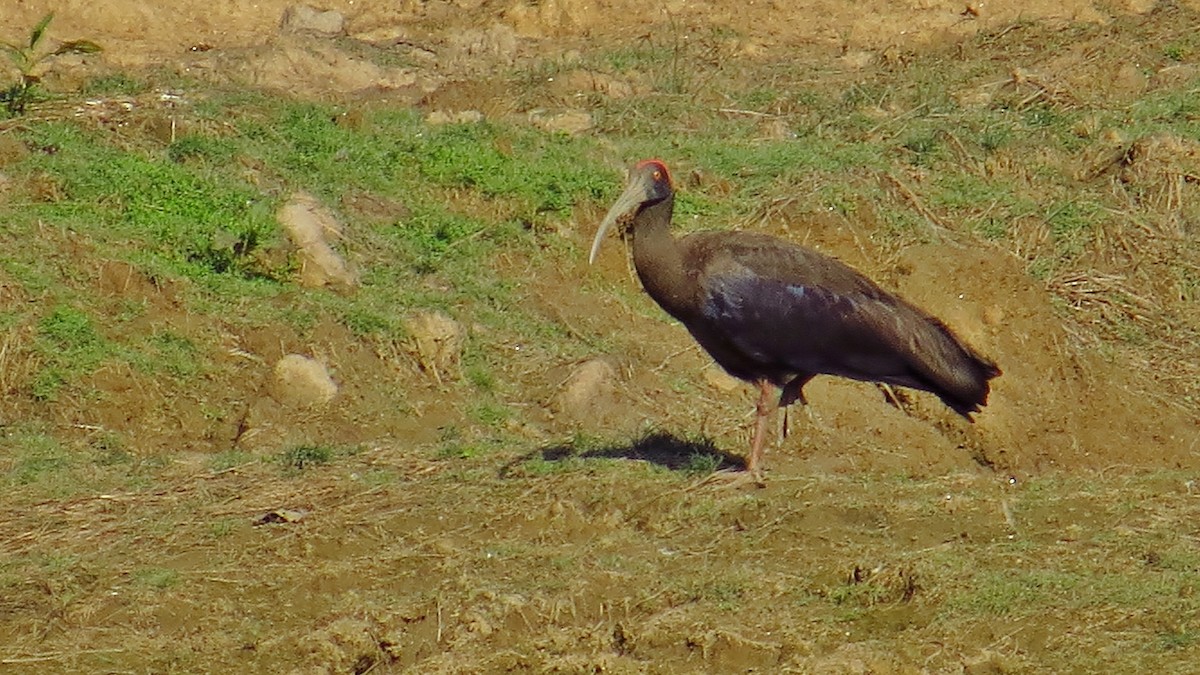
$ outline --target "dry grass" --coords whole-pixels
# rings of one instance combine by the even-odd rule
[[[852,643],[868,661],[894,668],[916,661],[938,672],[964,660],[993,660],[1013,669],[1069,667],[1085,652],[1124,663],[1110,648],[1131,641],[1171,643],[1136,656],[1164,669],[1193,659],[1198,640],[1169,617],[1192,609],[1187,590],[1200,583],[1194,546],[1174,535],[1199,515],[1193,484],[1177,475],[1042,479],[1012,485],[989,475],[957,474],[921,482],[816,475],[775,480],[766,491],[740,492],[618,464],[580,464],[536,479],[496,479],[496,463],[475,462],[467,479],[460,463],[426,460],[383,446],[290,479],[266,464],[166,476],[153,489],[41,502],[27,489],[14,492],[3,520],[5,607],[44,616],[20,634],[7,633],[3,664],[38,672],[146,667],[279,670],[297,666],[387,672],[604,667],[615,672],[669,672],[671,663],[705,663],[718,670],[753,666],[798,673],[842,663]],[[304,512],[291,522],[256,525],[263,513],[284,507]],[[157,626],[130,643],[118,626]],[[1143,600],[1164,592],[1181,594],[1152,609]],[[1068,640],[1092,645],[1071,657],[1059,649]],[[385,468],[388,481],[367,486],[365,477]],[[1049,612],[1054,618],[1050,639],[1039,638]]]
[[[77,303],[124,357],[145,346],[132,338],[177,326],[185,361],[109,360],[64,389],[63,401],[34,407],[27,390],[46,357],[36,350],[40,309],[0,315],[0,392],[25,396],[0,419],[0,665],[13,672],[881,672],[1184,672],[1200,659],[1200,508],[1195,421],[1200,398],[1197,149],[1188,117],[1138,112],[1137,101],[1194,92],[1194,83],[1120,94],[1111,72],[1125,62],[1156,63],[1163,44],[1190,44],[1183,20],[1157,14],[1064,35],[1057,27],[1010,26],[943,52],[888,54],[850,70],[833,57],[808,63],[732,58],[736,40],[642,38],[609,80],[630,85],[627,101],[580,96],[601,122],[596,154],[676,153],[690,177],[678,203],[686,228],[738,226],[778,233],[836,254],[926,300],[1003,362],[991,405],[970,428],[921,394],[891,391],[892,406],[870,386],[821,378],[812,384],[813,416],[770,452],[767,489],[736,490],[698,474],[738,464],[754,402],[747,392],[704,374],[712,363],[648,301],[617,254],[588,269],[581,255],[603,209],[585,175],[552,216],[521,200],[484,194],[476,183],[500,171],[456,175],[455,166],[494,149],[495,169],[517,156],[518,127],[466,126],[431,153],[450,182],[429,193],[450,210],[416,239],[427,177],[387,196],[345,156],[409,167],[331,119],[329,106],[260,113],[268,140],[210,164],[168,153],[184,134],[238,143],[237,125],[151,94],[48,106],[0,131],[20,134],[48,120],[111,132],[113,148],[169,158],[148,168],[237,166],[253,188],[272,195],[291,179],[372,201],[346,243],[370,276],[356,295],[301,295],[285,280],[175,279],[167,269],[107,260],[124,252],[38,236],[60,269],[88,268],[54,288]],[[261,386],[280,354],[304,352],[326,358],[342,390],[331,408],[284,411]],[[574,365],[594,357],[611,361],[613,402],[570,424],[550,408]],[[20,187],[32,206],[72,199],[56,176],[45,174]],[[407,275],[420,247],[467,254]],[[32,298],[0,267],[0,301],[26,308]],[[537,69],[519,96],[561,106]],[[596,159],[558,158],[555,166],[520,165],[545,180]],[[453,316],[451,331],[422,330],[417,305]],[[418,140],[438,132],[412,116],[402,128]],[[238,113],[254,118],[268,103],[251,100]],[[174,379],[169,365],[210,367]],[[354,124],[381,123],[367,107]],[[293,169],[301,154],[321,170]],[[475,227],[457,240],[444,227]],[[103,282],[110,262],[121,283]],[[649,120],[672,132],[650,136]]]

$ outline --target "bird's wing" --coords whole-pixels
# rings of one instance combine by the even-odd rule
[[[868,298],[887,299],[890,295],[864,275],[834,257],[766,235],[739,231],[697,233],[684,239],[685,244],[698,271],[740,268],[760,277],[773,279],[790,285],[821,288],[835,294]]]
[[[931,391],[964,416],[986,402],[989,379],[1000,374],[995,365],[966,346],[940,320],[884,290],[858,272],[831,257],[764,235],[731,232],[688,236],[686,258],[697,281],[697,312],[687,326],[720,362],[734,364],[743,376],[766,377],[778,383],[790,375],[832,374],[867,381],[879,381]]]
[[[692,242],[700,295],[700,331],[716,336],[767,372],[822,373],[933,390],[942,390],[944,377],[936,371],[937,362],[955,362],[963,356],[962,348],[941,322],[885,291],[869,279],[838,260],[774,238],[746,233],[715,233]]]
[[[702,285],[701,314],[696,321],[705,323],[701,330],[722,336],[725,341],[766,371],[833,374],[862,379],[894,380],[910,374],[907,351],[900,340],[899,322],[893,307],[865,293],[833,290],[822,285],[761,275],[748,268],[730,265],[706,275]]]

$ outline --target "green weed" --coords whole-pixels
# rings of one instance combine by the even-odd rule
[[[56,399],[61,389],[74,379],[90,371],[111,354],[111,345],[99,335],[89,314],[70,305],[58,305],[39,321],[36,347],[42,359],[43,365],[34,376],[31,386],[31,393],[36,400],[51,401]]]
[[[437,459],[471,459],[487,455],[504,446],[509,442],[505,437],[485,437],[468,439],[459,438],[443,441],[436,453]]]
[[[723,459],[720,455],[708,453],[692,453],[685,461],[680,470],[687,475],[698,476],[702,476],[710,474],[714,472],[721,466]]]
[[[288,470],[302,471],[311,467],[330,463],[335,458],[335,451],[332,447],[325,445],[301,445],[282,451],[277,457],[277,461]]]
[[[747,594],[745,579],[731,577],[722,578],[684,580],[676,587],[681,600],[688,602],[702,602],[709,603],[723,610],[731,610],[739,606]]]
[[[938,158],[941,145],[937,132],[923,131],[911,134],[902,142],[902,146],[911,153],[911,162],[918,166],[929,166]]]
[[[219,138],[196,134],[190,134],[177,139],[167,147],[167,157],[174,162],[199,161],[214,163],[227,162],[234,160],[237,150],[236,142],[231,139]]]
[[[1061,253],[1068,256],[1076,255],[1083,251],[1096,230],[1102,217],[1103,207],[1096,203],[1077,200],[1063,200],[1050,205],[1044,217]]]
[[[564,216],[579,199],[600,199],[612,188],[608,175],[580,161],[577,153],[584,148],[582,142],[563,136],[547,136],[501,129],[486,123],[445,125],[428,134],[427,140],[415,148],[420,174],[442,185],[470,187],[487,197],[507,197],[517,200],[528,219],[547,213]]]
[[[51,349],[70,352],[90,349],[102,342],[90,317],[81,310],[68,306],[58,306],[39,322],[39,335],[48,342]]]
[[[88,81],[83,88],[82,93],[87,96],[106,96],[135,95],[145,92],[148,88],[148,84],[125,73],[112,73],[99,76]]]
[[[152,260],[162,263],[172,273],[199,279],[212,274],[232,274],[244,276],[277,276],[281,271],[263,264],[259,254],[278,237],[270,203],[235,178],[211,172],[198,173],[165,157],[148,156],[111,147],[93,135],[63,123],[47,123],[31,128],[29,141],[55,151],[34,156],[26,162],[28,170],[52,172],[62,183],[65,199],[41,206],[39,216],[78,223],[97,240],[125,246],[129,240],[143,243]]]
[[[979,133],[977,141],[979,145],[986,153],[990,154],[995,153],[1009,145],[1014,136],[1010,129],[999,127],[988,127]]]
[[[464,368],[464,375],[471,384],[481,391],[486,392],[495,392],[497,384],[495,377],[492,373],[485,365],[478,364],[468,366]]]
[[[120,436],[112,432],[101,432],[89,444],[95,454],[94,461],[97,466],[106,467],[131,464],[134,459]]]
[[[371,309],[353,304],[342,309],[341,322],[357,336],[364,337],[377,334],[384,335],[392,335],[400,328],[392,315],[378,313]]]
[[[1179,629],[1167,632],[1161,634],[1160,639],[1163,650],[1180,650],[1189,648],[1200,642],[1200,631],[1185,627],[1180,627]]]
[[[232,468],[244,465],[254,461],[254,458],[248,453],[238,450],[228,450],[213,455],[209,461],[209,467],[212,472],[220,472]]]
[[[10,116],[22,115],[35,97],[37,84],[40,80],[37,70],[47,59],[57,56],[69,54],[89,54],[101,51],[100,45],[87,40],[81,40],[62,42],[52,49],[47,50],[42,48],[47,29],[54,16],[53,11],[45,15],[30,31],[27,41],[19,44],[0,41],[0,51],[5,51],[17,72],[16,81],[0,93],[0,100]]]
[[[175,378],[184,379],[196,376],[202,371],[205,358],[192,339],[177,334],[169,330],[154,333],[139,343],[124,345],[116,350],[121,357],[143,373],[151,375],[163,373]]]

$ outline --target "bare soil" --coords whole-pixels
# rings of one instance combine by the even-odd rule
[[[176,482],[144,492],[0,507],[0,535],[10,553],[70,551],[77,561],[71,582],[32,580],[0,603],[0,657],[11,672],[761,672],[1014,672],[1035,667],[1043,654],[1032,637],[1015,657],[999,627],[987,635],[946,637],[947,653],[937,652],[938,631],[918,605],[900,604],[853,629],[888,636],[912,630],[902,651],[823,627],[779,624],[770,606],[744,606],[741,590],[701,612],[687,598],[734,588],[824,588],[860,571],[846,561],[888,555],[880,530],[909,551],[964,537],[987,542],[1010,536],[1005,491],[1031,476],[1199,467],[1197,411],[1171,400],[1182,385],[1128,358],[1085,349],[1048,290],[1015,257],[947,242],[879,252],[842,219],[796,223],[782,216],[762,220],[761,227],[834,253],[940,317],[1004,368],[988,407],[971,427],[920,394],[897,409],[873,386],[818,377],[807,390],[816,415],[767,452],[773,483],[755,497],[719,496],[655,472],[685,435],[705,435],[734,456],[745,450],[751,393],[722,376],[679,327],[631,296],[640,291],[613,246],[595,271],[557,268],[537,260],[508,261],[543,314],[581,333],[604,335],[620,325],[622,354],[598,354],[583,365],[550,360],[533,345],[516,344],[503,376],[523,385],[527,415],[513,425],[548,462],[572,432],[635,437],[649,425],[671,433],[607,455],[647,459],[646,474],[609,470],[532,476],[514,453],[466,471],[412,455],[464,417],[470,391],[455,387],[459,364],[415,343],[407,353],[381,353],[338,324],[321,324],[303,337],[282,324],[239,333],[183,311],[173,288],[60,233],[62,265],[78,265],[109,313],[131,300],[149,308],[129,329],[168,325],[200,342],[223,344],[224,364],[195,389],[173,391],[133,370],[95,372],[89,385],[106,394],[101,409],[66,400],[37,412],[18,402],[2,408],[7,416],[42,415],[82,437],[98,427],[137,437],[137,452],[155,458],[168,448],[178,468]],[[753,63],[789,54],[829,63],[829,72],[852,78],[856,69],[1025,21],[1049,27],[1150,12],[1151,3],[1030,0],[994,3],[922,0],[864,5],[833,0],[452,2],[328,0],[347,19],[343,36],[280,32],[286,0],[146,3],[22,0],[0,10],[0,38],[15,41],[49,9],[55,9],[54,36],[99,41],[105,54],[55,68],[47,84],[65,90],[103,70],[186,73],[204,81],[262,87],[301,97],[421,108],[447,114],[523,115],[525,106],[488,76],[529,62],[645,35],[729,35],[726,53]],[[369,449],[335,469],[287,482],[255,464],[209,472],[210,457],[233,448],[252,454],[300,443],[359,444]],[[339,405],[316,413],[272,394],[273,364],[292,352],[310,355],[336,373]],[[887,475],[929,480],[939,494],[974,495],[964,507],[931,512],[927,494],[906,493],[888,514],[860,506]],[[918,592],[901,564],[877,573],[875,590],[894,599]],[[354,56],[354,41],[393,48],[404,63],[390,66]],[[656,576],[700,579],[698,588],[628,586],[651,568]],[[162,568],[187,581],[160,591],[134,571]],[[721,529],[688,534],[689,520],[705,509],[718,510]],[[579,213],[572,238],[584,250],[600,213]],[[572,84],[546,83],[543,101],[565,109]],[[366,219],[399,206],[367,202],[342,206]],[[580,278],[628,293],[575,295]],[[0,301],[32,302],[2,276]],[[1125,86],[1113,59],[1091,74]],[[213,408],[241,410],[233,417],[206,415]],[[623,83],[590,82],[619,94]],[[1084,53],[1063,72],[1096,58]]]

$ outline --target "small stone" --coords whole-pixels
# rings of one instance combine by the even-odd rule
[[[328,404],[336,395],[339,387],[333,381],[323,363],[299,354],[286,354],[274,366],[274,397],[283,404],[299,408],[304,408]]]
[[[307,5],[293,5],[284,10],[281,21],[281,32],[305,32],[331,36],[341,35],[344,31],[345,23],[344,16],[339,12],[332,10],[320,10]]]
[[[552,133],[562,133],[573,136],[578,135],[591,129],[594,125],[592,116],[588,112],[575,110],[552,114],[547,114],[543,111],[536,110],[529,113],[529,118],[532,123],[545,131]]]
[[[551,403],[552,410],[570,419],[581,420],[595,416],[613,394],[616,371],[607,361],[600,359],[592,359],[581,364],[573,370],[556,393]]]
[[[1005,313],[1002,307],[998,305],[993,305],[986,307],[983,311],[983,320],[985,324],[995,327],[1003,324],[1005,317]]]
[[[328,242],[329,238],[339,239],[343,233],[343,226],[333,214],[308,193],[298,192],[277,212],[277,219],[300,252],[300,283],[304,286],[314,288],[326,286],[333,286],[346,289],[355,287],[358,282],[357,276]]]
[[[466,332],[462,325],[444,313],[433,311],[423,311],[415,314],[407,320],[406,327],[412,339],[421,369],[431,375],[441,384],[444,376],[457,377],[465,344]]]

